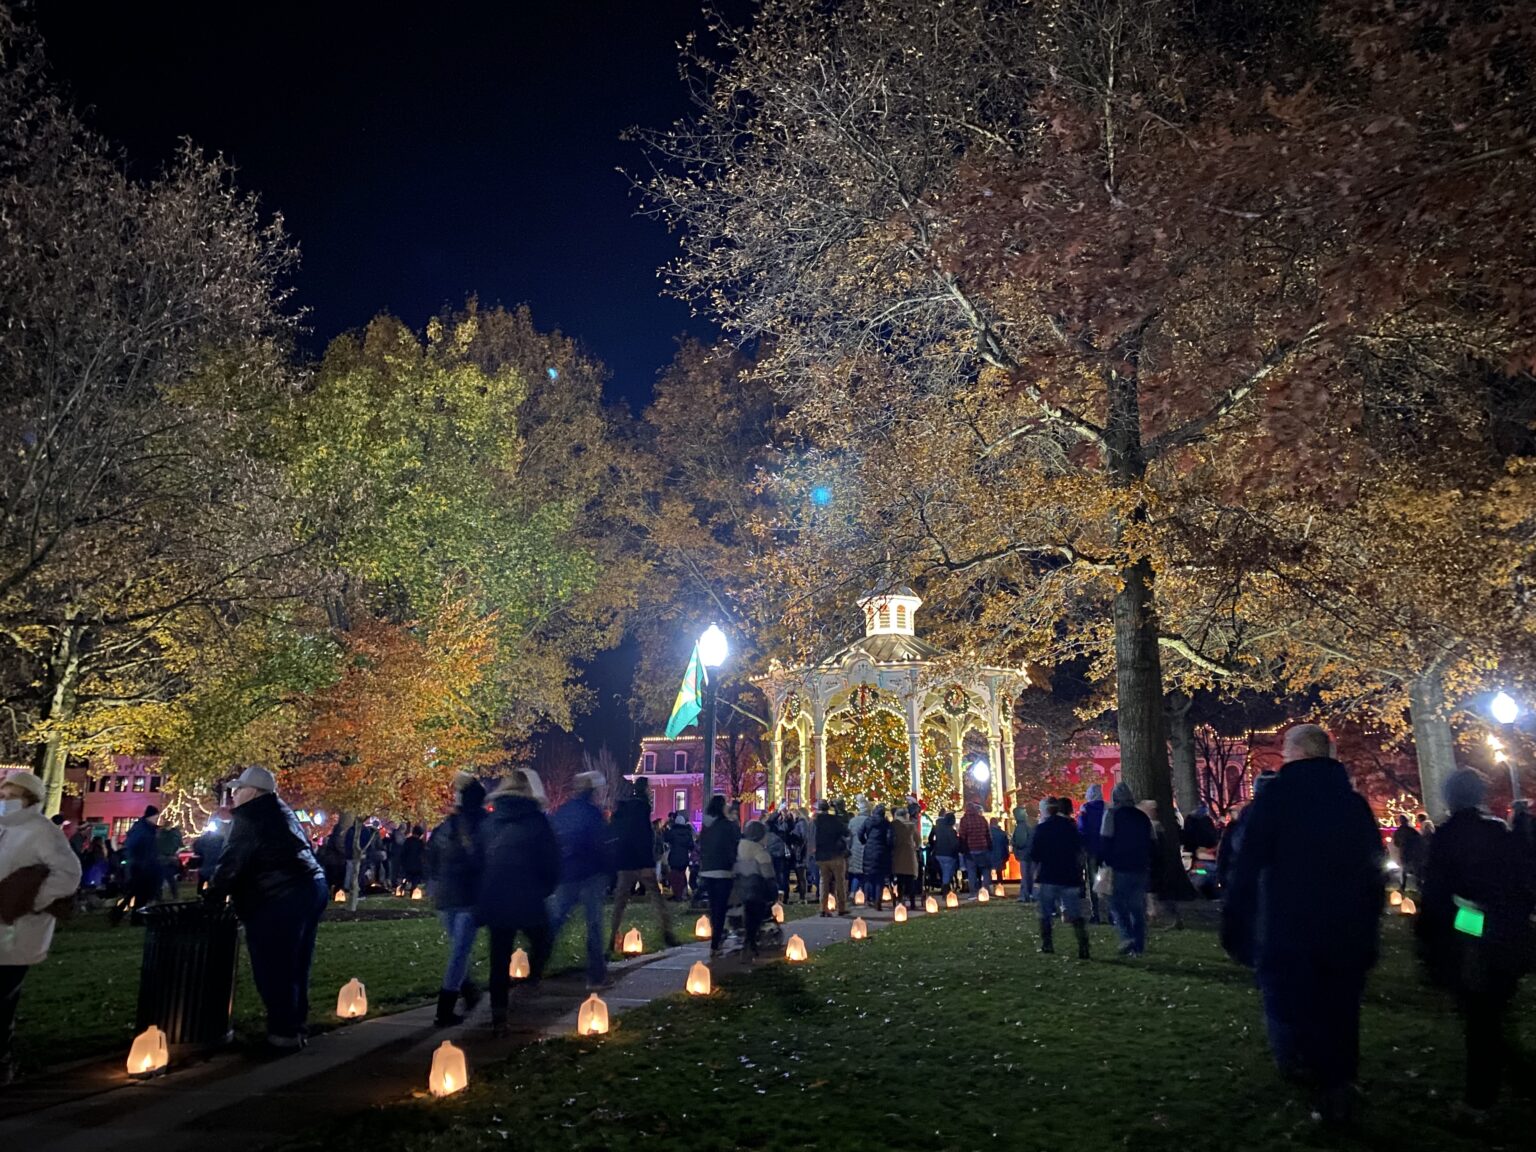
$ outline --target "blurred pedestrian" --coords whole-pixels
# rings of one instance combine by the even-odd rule
[[[396,870],[393,877],[395,886],[409,895],[426,879],[426,844],[424,827],[418,824],[411,827],[409,833],[402,841],[393,866]]]
[[[572,796],[553,814],[551,821],[560,849],[560,870],[559,885],[550,901],[550,932],[557,939],[570,913],[579,904],[583,907],[586,923],[587,986],[590,992],[609,986],[602,918],[609,872],[608,851],[608,827],[598,803],[597,792],[604,778],[598,772],[580,772],[574,779]]]
[[[889,876],[892,860],[892,823],[887,817],[885,804],[877,804],[869,815],[860,834],[863,847],[863,883],[867,901],[877,912],[884,907],[885,883]]]
[[[1137,804],[1131,786],[1122,779],[1111,792],[1112,806],[1102,816],[1099,842],[1100,864],[1109,871],[1110,894],[1109,905],[1120,939],[1120,954],[1139,957],[1145,952],[1147,939],[1147,903],[1155,849],[1152,822]]]
[[[850,845],[849,870],[850,892],[864,891],[867,899],[878,893],[871,893],[864,881],[865,840],[863,834],[865,827],[870,819],[869,800],[862,796],[855,801],[855,814],[849,823],[849,841]]]
[[[1033,873],[1029,853],[1030,844],[1036,822],[1026,805],[1021,804],[1013,809],[1014,827],[1011,834],[1011,845],[1021,873],[1018,902],[1022,904],[1031,903],[1034,895]]]
[[[845,914],[849,898],[847,873],[848,831],[845,821],[834,812],[826,799],[818,801],[813,833],[816,863],[822,878],[821,891],[835,899],[838,915]],[[820,914],[827,915],[823,899]]]
[[[994,817],[989,822],[991,841],[989,863],[993,879],[998,886],[1002,884],[1010,853],[1010,842],[1007,834],[1002,827],[1000,818]]]
[[[1071,923],[1078,945],[1078,958],[1090,959],[1090,944],[1082,907],[1085,856],[1081,836],[1071,814],[1070,801],[1059,801],[1051,816],[1038,824],[1031,839],[1030,860],[1037,867],[1036,888],[1039,903],[1040,951],[1048,954],[1054,952],[1053,935],[1054,921],[1058,911]]]
[[[631,783],[628,795],[615,807],[609,828],[611,847],[610,859],[616,873],[611,929],[609,933],[610,949],[617,954],[621,948],[623,914],[636,886],[650,899],[663,933],[664,943],[670,948],[678,943],[672,929],[671,912],[658,880],[657,866],[659,847],[650,827],[652,800],[648,779],[638,775]]]
[[[763,846],[768,830],[763,822],[755,820],[749,822],[738,844],[736,860],[733,866],[734,900],[741,905],[743,912],[743,948],[750,961],[758,958],[758,932],[768,916],[777,885],[777,873],[772,859]]]
[[[486,816],[484,787],[474,775],[461,772],[454,780],[455,809],[433,832],[427,843],[426,871],[428,888],[448,943],[448,956],[438,995],[436,1025],[443,1028],[464,1022],[455,1009],[462,997],[466,1016],[478,1004],[482,993],[470,975],[474,943],[478,932],[475,909],[478,896],[481,864],[477,852],[477,833]]]
[[[130,829],[124,839],[122,847],[122,868],[124,876],[124,889],[121,898],[110,914],[110,922],[118,925],[129,910],[144,907],[158,899],[163,882],[163,874],[156,843],[161,810],[150,804],[144,810],[144,814]]]
[[[665,833],[668,855],[669,878],[673,901],[681,902],[686,899],[687,875],[694,846],[694,835],[692,827],[683,812],[678,812]]]
[[[1094,880],[1102,861],[1101,833],[1106,811],[1102,785],[1094,782],[1088,789],[1086,799],[1078,815],[1078,826],[1083,842],[1086,859],[1091,924],[1101,924],[1100,898],[1094,887]]]
[[[964,864],[972,901],[977,899],[981,884],[986,881],[990,864],[991,840],[989,827],[978,803],[973,801],[967,804],[965,814],[959,822],[957,829],[961,849],[964,854]]]
[[[905,808],[897,807],[892,828],[891,872],[894,879],[893,885],[898,899],[904,899],[911,906],[917,905],[919,866],[919,834],[915,816]]]
[[[938,862],[940,887],[945,893],[952,889],[955,876],[959,868],[961,850],[954,812],[942,811],[930,834],[929,841],[929,850]]]
[[[723,947],[741,831],[726,813],[726,800],[722,794],[714,794],[708,803],[698,841],[701,881],[708,900],[709,916],[712,930],[710,945],[711,955],[718,955]]]

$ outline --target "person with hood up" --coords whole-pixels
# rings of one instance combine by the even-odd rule
[[[46,960],[58,915],[66,913],[81,879],[81,861],[61,829],[44,816],[42,806],[46,791],[43,780],[30,771],[18,770],[0,780],[0,1085],[9,1084],[14,1077],[13,1036],[22,983],[32,967]]]
[[[482,994],[470,975],[472,952],[478,931],[475,910],[479,888],[480,864],[476,850],[478,829],[485,818],[485,788],[473,774],[460,772],[454,780],[455,810],[435,828],[428,842],[426,869],[429,891],[448,942],[448,957],[438,995],[436,1023],[439,1028],[462,1023],[464,1018],[455,1013],[456,1004],[462,996],[466,1014],[474,1009]]]
[[[950,891],[959,867],[960,845],[954,812],[945,810],[941,813],[930,834],[929,843],[930,853],[938,862],[941,891]]]
[[[1084,880],[1084,856],[1081,836],[1068,808],[1062,809],[1059,805],[1053,808],[1049,817],[1040,821],[1031,840],[1030,859],[1037,868],[1036,883],[1039,902],[1039,919],[1041,935],[1040,952],[1053,953],[1053,927],[1058,908],[1072,925],[1078,944],[1078,958],[1090,959],[1090,945],[1086,924],[1082,914],[1082,891]]]
[[[708,803],[698,841],[701,883],[707,896],[711,930],[710,950],[712,955],[718,955],[723,947],[738,850],[741,833],[737,826],[726,814],[726,797],[715,793]]]
[[[1020,804],[1013,809],[1014,826],[1011,836],[1011,843],[1014,855],[1019,863],[1021,876],[1018,897],[1018,903],[1029,904],[1033,898],[1033,872],[1029,855],[1030,843],[1036,823],[1031,817],[1026,805]]]
[[[919,834],[915,815],[907,808],[897,808],[892,828],[891,870],[897,895],[912,907],[917,906],[919,891]]]
[[[208,888],[207,898],[216,905],[227,896],[245,929],[253,979],[267,1012],[267,1045],[275,1051],[293,1051],[303,1046],[309,1006],[308,991],[318,925],[328,903],[329,889],[309,840],[291,809],[277,796],[275,779],[267,769],[250,765],[234,782],[231,793],[232,819],[228,841]]]
[[[597,802],[597,791],[603,780],[601,773],[584,771],[575,775],[571,797],[550,818],[560,850],[560,883],[550,900],[550,930],[552,938],[557,939],[569,915],[578,904],[582,906],[586,922],[587,987],[590,992],[609,986],[603,926],[603,911],[609,872],[607,823]]]
[[[816,853],[814,821],[802,810],[796,814],[788,840],[793,868],[802,902],[816,898],[812,893],[821,891],[822,883]]]
[[[979,804],[973,801],[966,804],[966,810],[957,828],[961,848],[965,855],[965,868],[972,901],[978,899],[980,885],[986,882],[990,866],[991,844],[990,831]]]
[[[492,811],[478,828],[476,848],[480,866],[480,881],[476,909],[477,922],[487,927],[490,935],[490,990],[492,1030],[499,1035],[505,1033],[510,986],[509,965],[519,934],[526,936],[529,948],[529,986],[538,985],[553,949],[547,902],[560,878],[560,847],[539,800],[543,790],[534,772],[515,768],[492,794]]]
[[[1101,832],[1106,810],[1102,784],[1094,783],[1088,788],[1085,802],[1079,812],[1077,822],[1084,846],[1089,882],[1090,924],[1101,924],[1100,898],[1093,886],[1094,878],[1103,862],[1102,857]]]
[[[737,847],[737,856],[733,867],[734,883],[733,898],[743,908],[743,945],[750,962],[758,958],[758,932],[767,918],[778,885],[775,863],[763,845],[768,830],[763,822],[754,820],[748,823]]]
[[[682,902],[687,898],[687,874],[694,847],[694,832],[685,814],[680,811],[675,816],[672,823],[664,833],[667,850],[669,880],[673,901]]]
[[[792,817],[782,811],[771,816],[764,826],[764,836],[763,845],[773,862],[777,888],[786,902],[789,898],[789,883],[792,860],[788,840],[793,824]],[[802,903],[806,899],[803,887],[801,891]]]
[[[1111,872],[1110,909],[1121,940],[1121,955],[1140,956],[1145,952],[1147,935],[1147,900],[1153,863],[1154,839],[1151,819],[1138,806],[1130,785],[1122,779],[1111,792],[1113,806],[1102,815],[1099,842],[1099,863]]]
[[[864,890],[867,899],[872,895],[869,891],[864,877],[865,843],[863,836],[864,829],[870,819],[868,798],[862,796],[857,798],[854,817],[849,823],[849,839],[850,851],[849,862],[850,894]]]
[[[1381,840],[1369,805],[1351,786],[1346,768],[1334,758],[1329,734],[1313,724],[1291,727],[1283,739],[1283,769],[1251,806],[1223,910],[1222,945],[1234,959],[1255,969],[1275,1060],[1284,1075],[1308,1080],[1316,1093],[1316,1115],[1326,1123],[1347,1123],[1352,1113],[1358,1062],[1360,1010],[1367,972],[1377,963],[1384,889]]]
[[[644,776],[637,776],[631,783],[627,796],[615,807],[609,827],[611,863],[616,872],[612,926],[609,936],[612,951],[618,953],[621,947],[623,915],[635,886],[639,885],[643,895],[648,895],[662,927],[664,943],[670,948],[678,943],[672,929],[671,911],[660,886],[658,868],[661,851],[657,836],[651,825],[652,801],[649,782]]]
[[[1518,1050],[1510,1033],[1510,1008],[1520,979],[1530,967],[1533,936],[1531,918],[1536,908],[1536,864],[1525,844],[1501,822],[1484,811],[1488,786],[1480,774],[1467,768],[1450,775],[1443,789],[1450,818],[1439,826],[1427,849],[1416,929],[1419,952],[1431,981],[1454,992],[1464,1024],[1466,1058],[1464,1100],[1469,1119],[1480,1120],[1497,1101],[1503,1081],[1518,1071]]]
[[[1010,853],[1010,839],[1002,827],[1000,818],[994,817],[989,823],[991,839],[990,862],[993,878],[998,885],[1002,884]]]
[[[882,910],[885,883],[890,874],[892,846],[893,827],[884,804],[876,804],[859,834],[863,850],[863,876],[862,883],[868,904],[877,911]]]

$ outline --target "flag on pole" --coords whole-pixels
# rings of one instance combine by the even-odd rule
[[[665,730],[665,738],[674,739],[685,729],[696,721],[700,714],[704,683],[704,672],[697,644],[695,644],[674,704],[673,709]]]

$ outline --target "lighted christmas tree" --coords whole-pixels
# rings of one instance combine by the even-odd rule
[[[853,800],[861,796],[888,805],[903,803],[910,790],[907,733],[903,719],[877,706],[875,691],[865,688],[857,691],[849,712],[842,715],[842,731],[830,735],[828,746],[828,775],[831,794]],[[956,800],[951,771],[941,758],[931,737],[925,733],[922,738],[920,773],[923,801],[929,811],[954,807]]]

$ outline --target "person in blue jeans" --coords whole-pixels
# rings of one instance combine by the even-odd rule
[[[479,865],[475,850],[475,836],[486,815],[484,786],[472,775],[462,772],[456,780],[456,810],[433,831],[427,845],[428,887],[448,942],[448,958],[438,997],[436,1026],[445,1027],[464,1022],[454,1009],[462,996],[466,1014],[478,1004],[482,993],[469,974],[471,956],[478,929],[474,909],[479,883]]]
[[[1080,833],[1071,815],[1070,801],[1058,799],[1049,818],[1040,822],[1031,839],[1028,858],[1037,867],[1036,886],[1039,908],[1041,939],[1040,952],[1053,953],[1053,927],[1059,909],[1072,924],[1078,945],[1078,957],[1084,960],[1090,959],[1090,947],[1087,929],[1082,913],[1082,893],[1084,882],[1084,855]]]
[[[1099,838],[1100,863],[1112,871],[1112,887],[1109,902],[1121,940],[1120,951],[1123,955],[1141,956],[1146,948],[1147,898],[1154,847],[1153,829],[1150,818],[1138,808],[1132,788],[1123,779],[1112,789],[1112,806],[1104,813]]]
[[[575,776],[573,796],[550,817],[560,849],[560,882],[549,902],[551,936],[557,940],[569,914],[579,904],[583,907],[586,923],[587,986],[592,992],[609,986],[603,926],[603,908],[610,869],[607,850],[608,826],[596,802],[596,791],[602,780],[601,774],[583,771]]]

